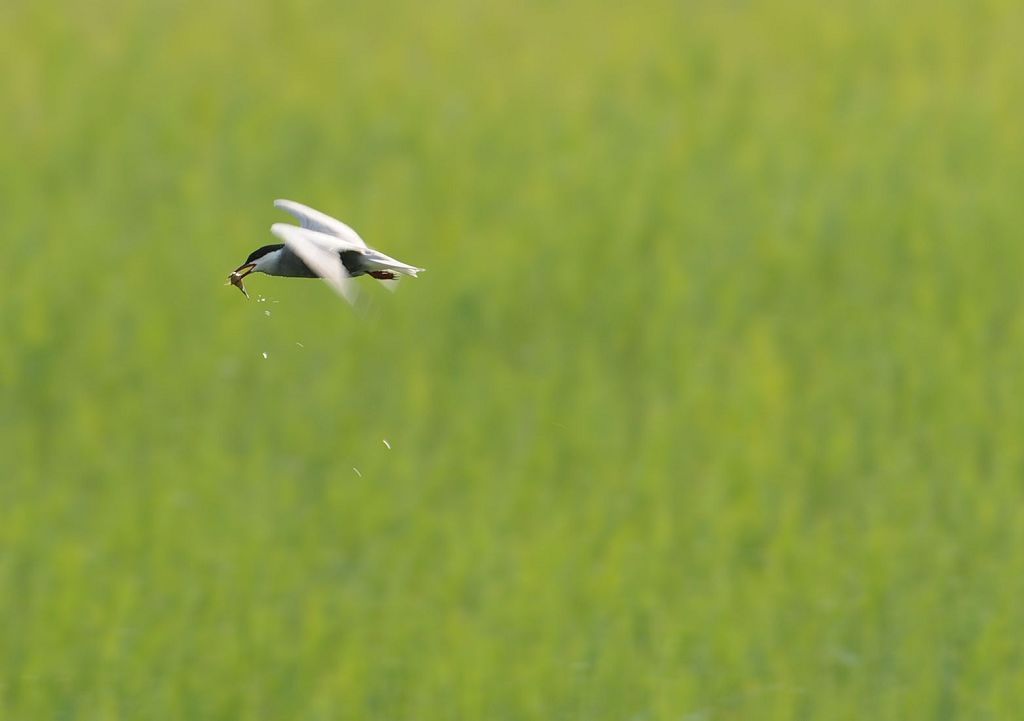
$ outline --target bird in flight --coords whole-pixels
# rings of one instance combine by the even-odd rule
[[[289,213],[299,221],[299,226],[282,223],[272,224],[271,233],[284,242],[260,247],[251,253],[245,262],[229,275],[228,281],[248,297],[242,280],[252,272],[261,272],[270,275],[290,277],[321,278],[336,292],[351,303],[355,302],[356,290],[352,279],[362,275],[369,275],[389,287],[396,283],[399,275],[415,276],[424,269],[406,264],[369,247],[353,229],[336,219],[312,208],[293,201],[280,199],[274,201],[274,206]]]

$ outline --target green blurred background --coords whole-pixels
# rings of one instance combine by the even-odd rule
[[[1016,718],[1024,704],[1024,325],[1020,288],[1024,210],[1024,6],[1010,0],[968,2],[434,2],[6,1],[0,5],[0,329],[0,719],[47,719],[567,719],[622,720]],[[366,306],[354,313],[320,283],[253,276],[249,303],[223,280],[286,217],[271,207],[282,196],[339,216],[381,249],[429,271],[391,296],[364,280]]]

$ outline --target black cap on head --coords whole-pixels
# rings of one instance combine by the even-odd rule
[[[271,244],[259,248],[251,253],[246,260],[246,264],[252,263],[271,252],[275,251],[283,247],[285,244]]]

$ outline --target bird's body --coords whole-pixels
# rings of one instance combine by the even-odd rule
[[[248,262],[254,262],[255,266],[252,272],[262,272],[269,275],[288,277],[320,278],[302,259],[283,242],[262,247],[250,255]],[[368,275],[383,280],[394,280],[395,274],[385,266],[381,267],[381,260],[400,263],[371,249],[363,252],[344,250],[338,252],[338,256],[345,270],[350,277]]]
[[[254,272],[287,277],[322,278],[337,292],[351,302],[356,295],[350,279],[366,274],[386,283],[394,282],[400,274],[414,277],[424,269],[406,264],[369,247],[355,231],[340,221],[301,204],[285,200],[276,200],[274,206],[288,211],[300,221],[301,227],[280,223],[273,224],[271,232],[285,242],[264,246],[252,252],[244,263],[229,276],[229,281],[247,295],[241,279]]]

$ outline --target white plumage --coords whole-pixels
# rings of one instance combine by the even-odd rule
[[[319,277],[341,296],[350,302],[354,302],[357,294],[352,279],[360,275],[370,275],[392,289],[399,274],[415,277],[423,269],[399,261],[368,246],[355,230],[338,220],[312,208],[290,200],[279,199],[274,202],[275,207],[285,210],[299,221],[299,226],[275,222],[270,231],[284,243],[274,246],[264,246],[251,253],[247,261],[229,275],[229,282],[248,295],[241,280],[251,272],[290,277]]]

